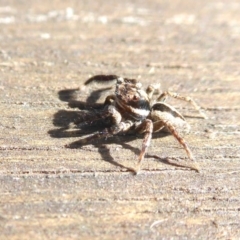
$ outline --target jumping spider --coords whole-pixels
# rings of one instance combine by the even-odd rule
[[[190,160],[194,161],[194,157],[186,142],[179,134],[177,129],[188,131],[189,133],[190,127],[183,117],[175,108],[164,102],[168,96],[188,102],[192,104],[197,111],[205,118],[205,116],[201,111],[199,106],[189,97],[184,97],[172,92],[167,91],[163,93],[153,102],[153,96],[158,90],[159,86],[150,85],[146,90],[146,91],[142,89],[142,84],[138,81],[134,79],[123,78],[115,75],[98,75],[91,78],[85,82],[85,86],[94,81],[101,82],[116,81],[115,93],[106,97],[104,104],[92,105],[89,113],[84,115],[82,119],[77,122],[78,127],[84,126],[95,126],[103,122],[108,126],[102,130],[98,131],[87,137],[80,140],[80,144],[84,144],[94,139],[105,138],[122,133],[144,133],[144,137],[140,154],[138,160],[138,164],[135,171],[136,173],[141,169],[141,165],[152,137],[152,133],[166,129],[175,137],[185,150]],[[190,167],[197,171],[198,171],[198,167]]]

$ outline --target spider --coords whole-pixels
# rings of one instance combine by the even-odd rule
[[[149,146],[152,137],[152,133],[160,131],[164,129],[170,132],[184,148],[190,160],[194,162],[194,157],[185,140],[180,135],[177,129],[184,130],[184,132],[189,132],[190,127],[183,116],[173,107],[164,102],[168,96],[188,102],[193,105],[196,110],[200,113],[203,118],[207,118],[201,110],[199,106],[189,97],[183,97],[176,93],[168,91],[164,92],[154,101],[153,97],[159,89],[159,85],[151,85],[147,87],[146,91],[142,88],[142,84],[138,81],[134,79],[123,78],[115,75],[96,75],[85,82],[85,86],[95,81],[98,82],[106,82],[115,80],[116,82],[115,92],[111,95],[107,96],[103,104],[92,104],[88,113],[83,114],[82,119],[78,120],[77,125],[78,127],[87,126],[96,126],[103,122],[106,127],[99,131],[97,131],[90,135],[80,140],[80,144],[85,144],[95,139],[106,138],[111,137],[117,134],[136,133],[144,134],[141,150],[138,158],[138,162],[135,170],[136,174],[140,171],[142,162]],[[199,172],[198,166],[194,164],[197,167],[190,167]]]

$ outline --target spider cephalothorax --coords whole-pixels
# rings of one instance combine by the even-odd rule
[[[89,120],[85,118],[78,122],[78,126],[91,125],[101,122],[105,122],[105,128],[100,131],[98,131],[87,137],[80,140],[82,144],[86,143],[94,139],[105,137],[110,137],[117,134],[131,132],[140,133],[144,133],[144,138],[141,151],[139,156],[138,165],[136,172],[140,170],[141,163],[144,157],[152,137],[152,133],[165,129],[169,131],[178,141],[184,148],[189,158],[194,162],[194,158],[192,153],[184,139],[179,134],[179,129],[189,133],[190,127],[189,125],[185,120],[183,116],[174,108],[168,104],[165,103],[166,97],[169,96],[191,103],[200,113],[204,118],[206,116],[200,111],[200,107],[189,97],[183,97],[175,93],[167,91],[161,94],[152,105],[152,98],[158,89],[160,85],[150,85],[145,92],[142,87],[142,84],[138,81],[134,79],[130,79],[119,77],[115,75],[98,75],[89,79],[85,84],[86,85],[93,81],[104,82],[115,80],[116,82],[115,92],[107,97],[101,108],[98,106],[98,110],[94,110],[94,106],[89,110],[90,114],[85,116],[91,116]],[[194,169],[198,170],[196,166]]]
[[[142,84],[138,82],[134,79],[130,79],[118,78],[117,79],[115,94],[115,104],[114,102],[115,107],[119,110],[124,118],[128,120],[141,120],[146,119],[150,112],[150,106],[149,99],[147,94],[144,90],[140,89],[142,88]]]

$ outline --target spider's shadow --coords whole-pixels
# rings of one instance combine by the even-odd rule
[[[71,130],[71,125],[77,122],[80,117],[81,119],[82,112],[74,110],[60,110],[54,114],[53,120],[53,124],[56,128],[48,131],[49,135],[54,138],[63,138],[82,137],[92,133],[96,131],[102,130],[105,126],[94,126],[90,128],[80,129],[72,128]],[[83,145],[91,144],[98,148],[98,151],[104,161],[111,163],[115,166],[123,168],[129,171],[135,172],[134,169],[125,166],[115,161],[111,155],[109,149],[104,147],[105,144],[110,144],[112,143],[120,145],[125,149],[127,149],[133,152],[137,155],[140,153],[140,149],[132,146],[127,143],[139,137],[143,138],[144,137],[139,135],[133,134],[135,135],[117,135],[113,137],[106,139],[95,140]],[[103,106],[103,104],[96,103],[100,98],[103,92],[112,89],[110,88],[106,88],[98,90],[92,91],[85,101],[81,101],[77,100],[77,96],[83,93],[80,89],[71,89],[61,90],[58,92],[59,98],[62,101],[68,102],[68,106],[71,108],[78,108],[82,110],[91,109],[101,109]],[[72,149],[79,148],[84,144],[80,143],[80,139],[69,144],[67,147]],[[153,157],[158,159],[158,161],[171,165],[175,165],[177,164],[170,163],[167,159],[158,157],[150,156],[148,157]],[[153,134],[153,138],[162,137],[169,135],[169,133],[162,132]],[[104,141],[104,146],[101,142]]]

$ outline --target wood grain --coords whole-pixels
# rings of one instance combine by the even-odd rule
[[[212,0],[199,2],[187,0],[170,2],[162,0],[135,1],[89,1],[85,2],[56,0],[51,2],[21,1],[1,2],[0,9],[0,177],[0,239],[184,239],[240,239],[240,163],[240,72],[239,68],[240,36],[240,4],[235,1],[221,2]],[[78,101],[85,101],[92,92],[101,89],[101,84],[93,84],[88,89],[82,87],[84,81],[96,74],[114,74],[132,78],[139,78],[144,85],[160,82],[163,90],[169,89],[193,98],[205,109],[208,119],[200,119],[192,107],[184,103],[169,98],[169,102],[187,117],[193,131],[185,138],[193,152],[201,169],[200,174],[180,165],[188,163],[185,153],[171,135],[155,134],[139,175],[135,176],[127,169],[135,167],[143,136],[123,136],[95,142],[82,147],[65,148],[81,137],[77,129],[67,128],[80,112],[69,104],[68,94],[73,92]],[[94,96],[92,100],[102,101],[112,90],[108,89]]]

